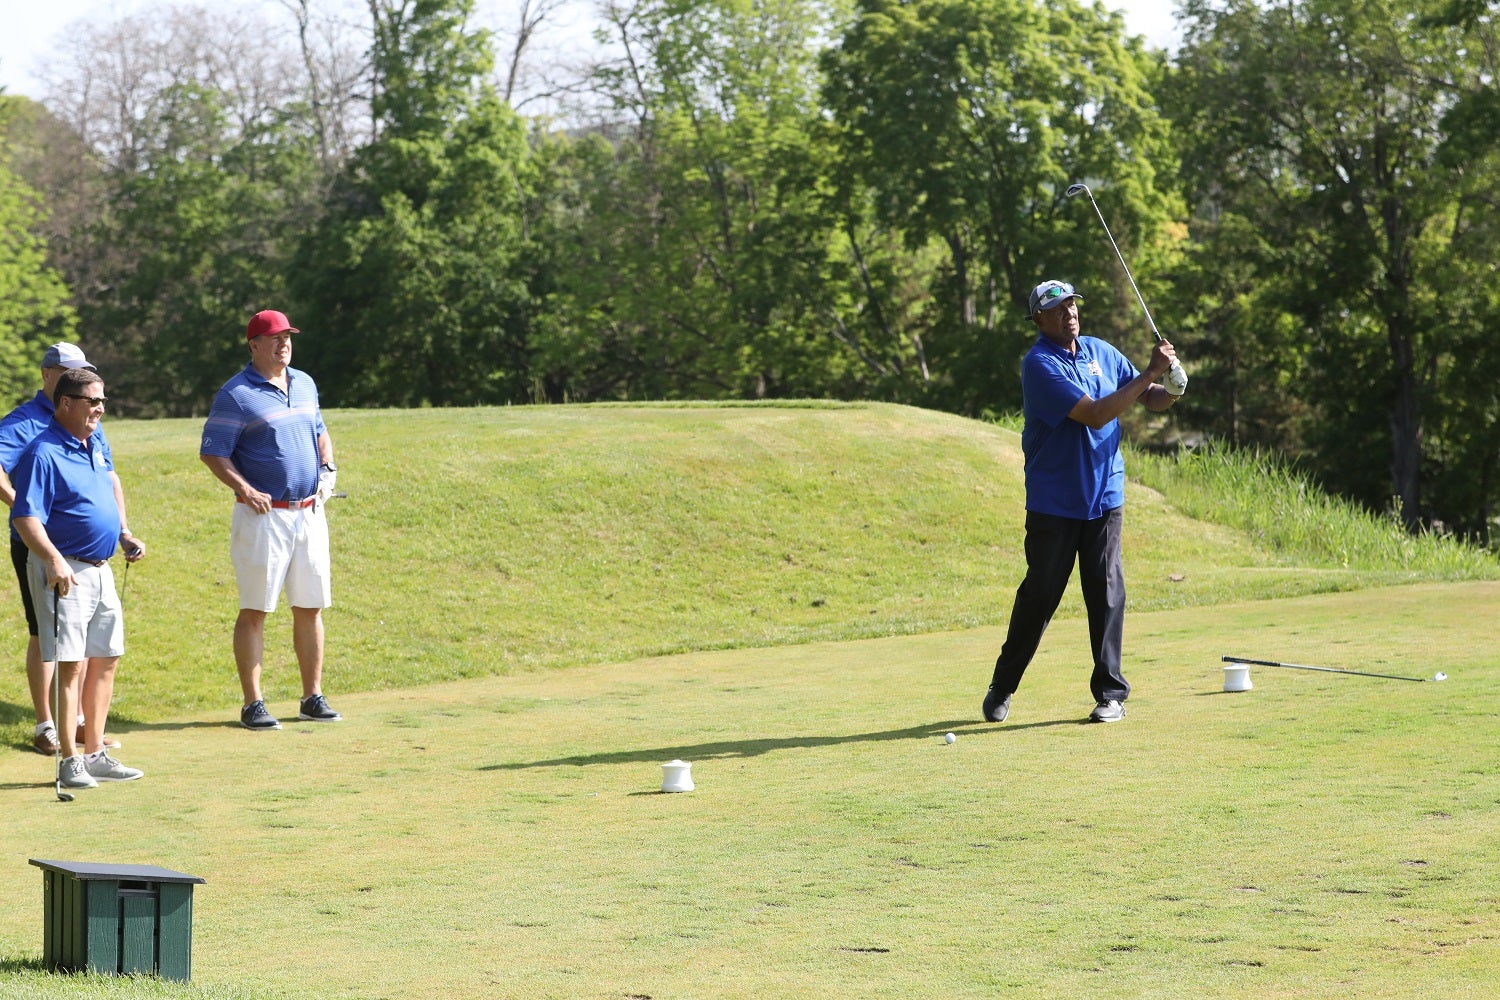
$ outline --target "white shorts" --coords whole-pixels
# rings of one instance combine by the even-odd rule
[[[124,627],[123,610],[116,590],[111,566],[106,562],[99,566],[72,559],[67,560],[76,582],[58,604],[57,636],[54,640],[54,591],[48,587],[45,567],[33,552],[28,559],[28,577],[38,624],[38,637],[42,661],[76,662],[95,657],[118,657],[124,654]]]
[[[272,509],[265,514],[257,514],[247,505],[235,503],[231,528],[231,558],[236,573],[241,609],[275,612],[283,587],[289,604],[297,608],[325,608],[331,606],[331,569],[326,515],[320,505],[297,509]]]

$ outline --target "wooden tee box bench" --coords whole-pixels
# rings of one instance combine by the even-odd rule
[[[186,981],[190,978],[193,885],[205,883],[203,878],[149,865],[116,864],[29,859],[31,864],[44,870],[44,966],[53,971],[111,974],[157,974],[160,978]]]

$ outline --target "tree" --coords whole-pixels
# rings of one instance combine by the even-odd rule
[[[524,125],[497,96],[489,77],[494,66],[488,34],[468,28],[473,0],[370,0],[374,26],[372,62],[374,141],[359,150],[338,180],[325,216],[303,242],[291,283],[317,335],[298,345],[315,363],[329,405],[401,406],[494,403],[523,398],[528,380],[526,350],[532,308],[523,210],[531,180]]]
[[[302,66],[305,74],[304,99],[308,118],[312,123],[320,162],[327,173],[332,174],[345,163],[362,138],[359,122],[367,108],[369,98],[360,96],[360,85],[366,71],[365,61],[356,54],[339,17],[319,16],[314,10],[313,0],[281,0],[295,20]]]
[[[1116,289],[1126,287],[1087,205],[1066,201],[1063,191],[1072,181],[1089,181],[1150,290],[1173,249],[1167,222],[1180,211],[1173,195],[1174,152],[1150,91],[1160,64],[1124,35],[1121,17],[1069,1],[1045,5],[1027,0],[858,0],[856,19],[823,61],[829,77],[825,96],[840,128],[848,169],[872,190],[877,215],[904,234],[914,250],[936,241],[946,252],[947,270],[939,294],[942,312],[935,349],[953,383],[949,404],[963,411],[1019,406],[1017,361],[1033,337],[1022,321],[1030,288],[1045,276],[1067,277],[1090,292],[1090,330],[1101,335],[1115,334],[1127,314],[1123,298],[1107,306],[1105,275]],[[1009,335],[996,337],[1003,318]],[[1149,335],[1126,340],[1144,346]]]
[[[738,397],[918,395],[927,375],[921,344],[888,286],[904,279],[904,248],[870,229],[863,201],[833,181],[837,170],[835,134],[820,103],[819,51],[847,16],[844,4],[804,0],[683,2],[675,0],[609,4],[605,16],[621,58],[595,75],[596,86],[618,116],[614,127],[567,150],[561,166],[577,171],[573,211],[557,216],[559,242],[571,255],[558,269],[560,314],[547,357],[575,359],[563,369],[549,361],[549,398],[676,396]]]
[[[1282,339],[1291,356],[1279,365],[1313,413],[1300,432],[1321,473],[1334,487],[1375,506],[1394,493],[1404,522],[1414,527],[1423,520],[1424,408],[1443,360],[1443,330],[1450,325],[1437,281],[1452,245],[1456,191],[1453,174],[1438,166],[1446,113],[1458,92],[1473,90],[1483,70],[1455,29],[1412,16],[1423,5],[1389,0],[1304,0],[1267,7],[1247,0],[1188,0],[1184,7],[1186,31],[1175,98],[1196,203],[1214,227],[1254,238],[1211,243],[1215,254],[1258,287],[1247,294],[1255,310],[1274,324],[1281,315],[1295,317],[1305,348]],[[1379,452],[1390,456],[1385,475],[1368,459]]]
[[[242,333],[247,317],[262,307],[285,306],[287,271],[301,220],[317,213],[318,155],[310,130],[281,121],[251,122],[247,128],[228,121],[219,92],[184,84],[157,92],[144,119],[138,171],[114,178],[115,205],[100,226],[97,241],[124,253],[103,287],[81,305],[89,326],[113,332],[98,349],[98,363],[109,370],[121,402],[119,412],[142,416],[204,414],[218,386],[245,358]]]
[[[1496,32],[1496,4],[1483,0],[1451,0],[1429,20],[1435,26],[1451,26],[1461,30],[1468,69],[1455,75],[1452,106],[1443,117],[1444,140],[1436,163],[1449,179],[1454,197],[1447,250],[1433,262],[1437,269],[1434,281],[1445,324],[1442,354],[1426,409],[1428,487],[1434,506],[1450,527],[1493,545],[1496,507],[1500,496],[1500,382],[1492,374],[1500,368],[1500,342],[1493,334],[1500,326],[1500,291],[1491,279],[1500,256],[1500,84],[1500,38]],[[1467,290],[1461,299],[1440,292],[1454,287]]]
[[[0,397],[17,403],[35,391],[37,365],[47,344],[73,338],[77,319],[68,302],[68,289],[57,273],[46,264],[46,243],[37,233],[45,214],[36,195],[11,169],[12,125],[16,116],[29,114],[29,102],[0,94]]]
[[[246,14],[172,10],[76,27],[67,58],[50,67],[47,127],[38,131],[37,171],[49,201],[59,207],[50,241],[54,260],[77,292],[83,330],[110,331],[88,347],[113,389],[112,412],[144,416],[205,413],[215,389],[244,356],[241,332],[248,315],[267,305],[283,305],[293,240],[319,211],[328,156],[337,155],[328,133],[328,118],[315,116],[301,77],[301,59],[264,21]],[[254,58],[245,58],[245,38],[255,38]]]

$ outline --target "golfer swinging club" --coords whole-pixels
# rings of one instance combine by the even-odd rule
[[[1036,286],[1029,296],[1029,316],[1041,333],[1022,363],[1024,422],[1022,435],[1026,491],[1026,576],[1017,590],[1007,632],[982,709],[984,720],[1002,723],[1007,718],[1011,700],[1063,595],[1077,558],[1089,624],[1093,661],[1090,688],[1096,704],[1090,721],[1111,722],[1123,720],[1130,687],[1120,670],[1125,594],[1121,549],[1124,474],[1118,417],[1136,401],[1153,411],[1166,411],[1182,396],[1187,383],[1170,342],[1157,340],[1145,372],[1141,372],[1111,344],[1080,334],[1079,295],[1071,284],[1051,279]],[[1167,375],[1165,385],[1153,384]]]

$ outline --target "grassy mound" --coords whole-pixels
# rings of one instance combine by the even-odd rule
[[[901,406],[812,404],[803,406],[630,405],[406,411],[338,411],[327,414],[348,498],[332,505],[336,606],[327,613],[330,695],[527,670],[623,661],[663,654],[933,632],[1002,622],[1022,573],[1022,471],[1018,435],[1011,429]],[[186,710],[239,704],[229,640],[237,602],[227,548],[230,498],[196,458],[200,421],[113,422],[110,431],[136,530],[150,552],[123,580],[129,630],[115,710],[121,721],[152,721]],[[1495,561],[1433,538],[1409,543],[1416,555],[1396,562],[1375,553],[1337,559],[1261,532],[1212,524],[1212,507],[1192,520],[1160,494],[1132,482],[1127,509],[1126,560],[1132,608],[1149,610],[1416,581],[1500,576]],[[284,704],[298,693],[285,610],[268,626],[267,698]],[[26,632],[17,607],[0,632],[0,655],[19,665]],[[28,739],[29,708],[23,693],[0,706],[14,744]],[[1306,493],[1277,489],[1281,503],[1303,502],[1307,515],[1277,507],[1277,525],[1323,517]],[[1075,587],[1059,617],[1081,614]],[[1235,489],[1256,490],[1252,475]]]

